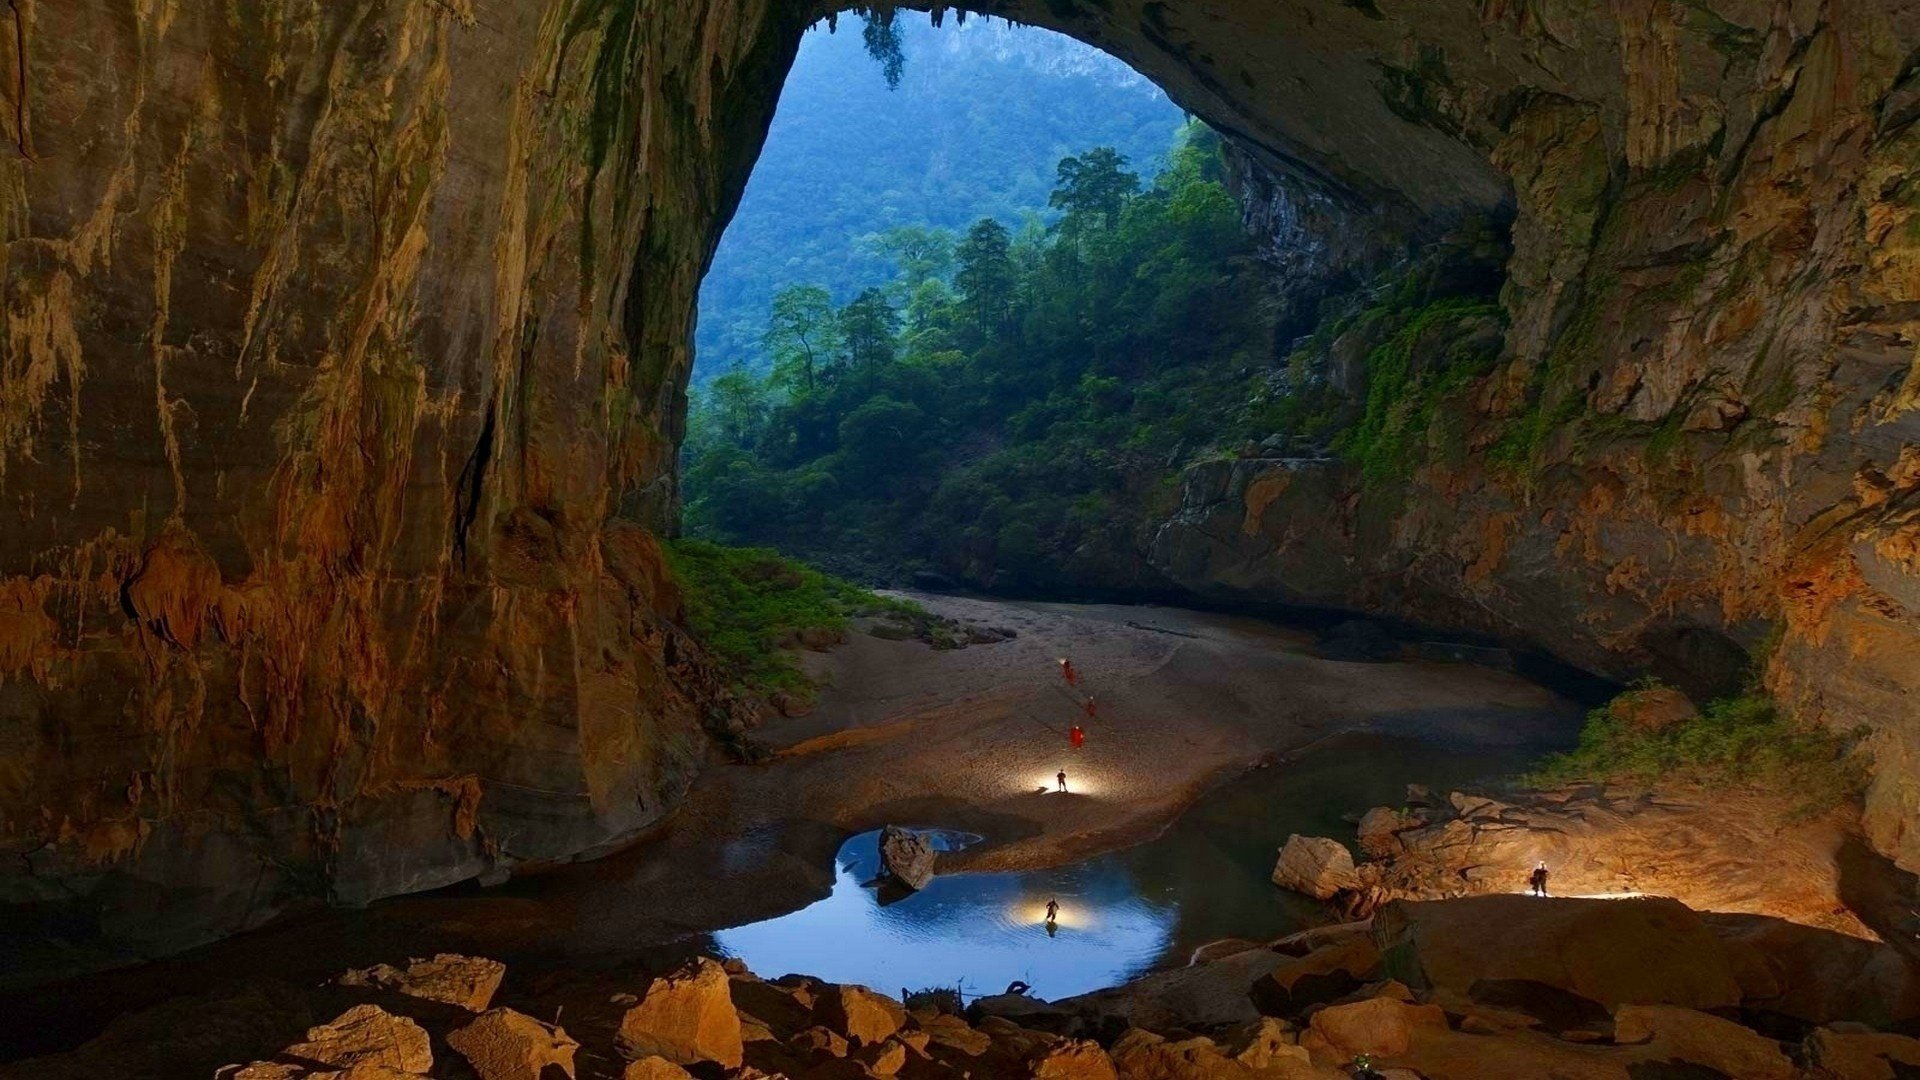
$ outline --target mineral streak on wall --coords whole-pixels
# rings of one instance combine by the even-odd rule
[[[0,380],[0,898],[137,948],[160,949],[247,926],[295,894],[355,901],[575,855],[632,835],[667,806],[735,709],[674,625],[679,606],[654,539],[669,526],[696,284],[752,164],[811,7],[764,0],[10,0],[0,16],[0,185],[6,266]],[[1393,501],[1363,494],[1342,470],[1253,461],[1195,473],[1154,557],[1193,589],[1390,611],[1537,642],[1598,670],[1629,671],[1672,651],[1753,647],[1784,625],[1768,667],[1772,687],[1809,717],[1873,725],[1880,765],[1868,807],[1875,842],[1920,866],[1920,663],[1920,366],[1916,366],[1920,0],[1368,0],[1019,0],[985,7],[1078,36],[1133,63],[1237,141],[1263,176],[1261,219],[1310,238],[1361,223],[1391,246],[1478,213],[1512,223],[1504,361],[1462,420],[1473,454],[1428,463]],[[1314,273],[1360,255],[1330,237]]]

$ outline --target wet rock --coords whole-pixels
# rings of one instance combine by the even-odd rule
[[[622,1050],[630,1057],[659,1056],[679,1065],[710,1061],[729,1067],[740,1066],[744,1055],[740,1018],[731,998],[728,975],[719,963],[702,957],[661,978],[655,979],[641,996],[640,1002],[625,1013],[617,1035]]]
[[[1615,1042],[1622,1045],[1645,1045],[1660,1059],[1679,1061],[1708,1068],[1742,1080],[1792,1080],[1798,1072],[1777,1043],[1731,1021],[1694,1010],[1665,1005],[1623,1005],[1615,1014]]]
[[[447,1044],[466,1059],[481,1080],[555,1080],[549,1070],[556,1070],[571,1078],[574,1074],[574,1058],[580,1045],[557,1026],[547,1024],[511,1009],[499,1008],[485,1013],[471,1023],[448,1034]]]
[[[1361,884],[1351,854],[1346,847],[1335,840],[1319,837],[1305,837],[1293,833],[1281,849],[1271,878],[1276,885],[1323,900],[1331,899],[1341,891],[1356,888]]]
[[[1619,900],[1537,899],[1519,895],[1496,895],[1435,902],[1396,901],[1381,909],[1374,919],[1374,940],[1383,955],[1395,956],[1394,971],[1417,988],[1431,989],[1441,1001],[1471,1001],[1471,986],[1483,980],[1520,979],[1547,984],[1607,1006],[1636,1003],[1665,1003],[1706,1010],[1737,1005],[1742,997],[1726,947],[1694,912],[1673,900],[1654,898]]]
[[[846,1037],[857,1045],[880,1042],[899,1031],[907,1019],[904,1007],[892,999],[861,986],[829,986],[820,993],[815,1009],[815,1017],[821,1024]]]
[[[505,965],[495,960],[442,952],[429,959],[412,959],[404,970],[385,964],[348,972],[339,979],[340,985],[375,987],[422,999],[454,1005],[479,1014],[487,1009],[505,974]]]
[[[918,890],[924,888],[933,878],[937,853],[921,834],[893,825],[886,825],[878,838],[882,866],[895,880],[911,889]]]

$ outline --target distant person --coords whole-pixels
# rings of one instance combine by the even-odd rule
[[[1069,659],[1060,657],[1059,662],[1063,678],[1069,687],[1078,686],[1078,673]]]
[[[1089,695],[1085,700],[1083,707],[1084,712],[1089,719],[1093,719],[1097,718],[1097,704],[1093,696]]]
[[[1057,775],[1058,793],[1067,793],[1067,775],[1063,769]]]
[[[1083,747],[1085,736],[1084,729],[1076,723],[1071,728],[1069,734],[1070,742],[1073,748],[1077,749]]]
[[[1549,874],[1546,863],[1542,860],[1532,871],[1529,877],[1529,885],[1531,894],[1540,897],[1547,897],[1547,885]]]
[[[1050,924],[1057,922],[1059,906],[1057,899],[1050,899],[1046,905],[1046,921]]]

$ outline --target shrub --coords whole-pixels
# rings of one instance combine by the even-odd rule
[[[688,628],[720,664],[737,690],[764,697],[781,691],[809,701],[817,688],[797,663],[792,647],[806,631],[842,631],[850,617],[869,614],[890,614],[921,619],[926,615],[919,605],[879,595],[786,558],[771,549],[730,547],[698,539],[679,539],[667,545],[668,562],[684,593]]]
[[[1589,712],[1575,749],[1549,758],[1525,780],[1541,787],[1576,781],[1615,781],[1647,785],[1676,779],[1712,787],[1760,788],[1793,794],[1796,815],[1809,816],[1825,812],[1858,795],[1864,784],[1864,766],[1853,749],[1859,733],[1842,734],[1798,723],[1781,713],[1766,695],[1755,692],[1711,702],[1695,718],[1657,730],[1634,725],[1613,703]],[[1630,691],[1614,700],[1619,703],[1639,691]]]

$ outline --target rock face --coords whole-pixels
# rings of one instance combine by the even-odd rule
[[[18,2],[0,23],[0,181],[7,269],[0,348],[0,493],[12,510],[0,554],[0,898],[62,922],[67,904],[101,914],[98,964],[255,924],[295,894],[355,902],[558,859],[621,839],[656,818],[685,782],[708,733],[737,734],[728,701],[675,626],[679,606],[653,537],[671,528],[691,322],[699,276],[744,183],[802,31],[827,5],[730,0],[165,5]],[[1180,0],[1135,7],[1061,0],[1003,0],[993,12],[1070,33],[1125,58],[1242,145],[1255,217],[1331,276],[1378,252],[1338,242],[1357,231],[1423,237],[1475,213],[1512,221],[1500,363],[1439,410],[1460,437],[1384,491],[1343,464],[1259,458],[1198,467],[1152,553],[1164,575],[1199,592],[1388,612],[1538,644],[1594,670],[1716,672],[1782,627],[1768,685],[1804,717],[1873,731],[1867,826],[1878,847],[1920,867],[1920,478],[1914,201],[1920,3],[1393,0]]]
[[[555,1071],[570,1079],[574,1074],[574,1060],[579,1044],[561,1029],[510,1009],[501,1008],[488,1011],[471,1023],[447,1035],[447,1044],[463,1056],[480,1080],[554,1080]]]
[[[933,879],[937,854],[920,834],[889,824],[883,829],[879,838],[879,848],[882,864],[886,872],[899,882],[914,890],[922,889]]]
[[[430,958],[410,960],[405,970],[384,964],[362,970],[350,971],[339,979],[343,985],[380,987],[413,997],[455,1005],[476,1013],[486,1011],[505,974],[505,965],[492,959],[443,953]]]

